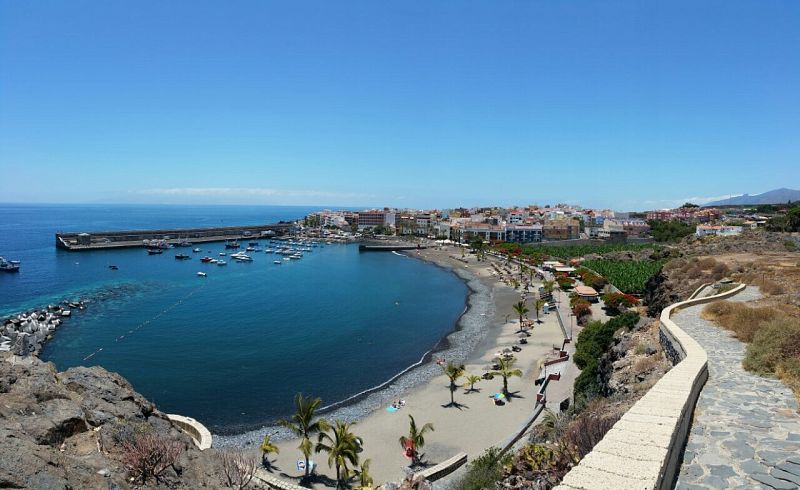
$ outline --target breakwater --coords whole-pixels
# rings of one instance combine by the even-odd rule
[[[47,307],[18,314],[6,319],[0,329],[0,351],[10,351],[18,356],[37,355],[45,341],[50,339],[62,322],[71,316],[74,310],[84,310],[89,302],[83,300],[73,301],[65,300],[61,304],[49,305]]]
[[[281,236],[289,232],[293,224],[284,222],[273,224],[242,226],[140,230],[55,233],[55,243],[57,248],[73,251],[79,251],[139,247],[145,246],[144,240],[160,240],[167,244],[178,245],[185,242],[198,243],[204,243],[230,240],[268,238]]]

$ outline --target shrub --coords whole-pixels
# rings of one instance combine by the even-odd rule
[[[498,448],[491,447],[468,464],[466,473],[456,486],[461,489],[466,490],[474,490],[493,489],[496,482],[502,478],[504,465],[510,463],[512,457],[511,453],[501,456]]]
[[[175,463],[185,449],[181,441],[159,437],[153,434],[137,435],[133,442],[123,442],[123,461],[131,476],[134,480],[146,485],[150,479],[154,479],[156,483],[160,483],[160,478],[167,469]]]
[[[602,296],[602,299],[606,307],[613,315],[625,308],[629,308],[638,304],[638,299],[633,296],[622,293],[608,293]]]
[[[248,455],[242,450],[223,450],[217,453],[217,458],[221,464],[229,486],[238,489],[242,489],[249,485],[254,476],[257,466],[257,459],[255,455]]]
[[[584,300],[580,300],[575,303],[572,309],[572,311],[576,318],[577,324],[582,324],[586,319],[592,315],[591,305],[588,301]]]
[[[787,240],[783,242],[783,244],[786,250],[792,252],[797,251],[798,247],[796,243],[791,240]]]
[[[784,316],[764,323],[756,332],[751,343],[748,347],[743,364],[745,368],[759,374],[775,374],[783,362],[787,359],[800,359],[800,319],[792,318]]]
[[[573,421],[573,422],[567,430],[565,436],[567,443],[573,447],[577,453],[578,457],[582,458],[591,451],[594,447],[605,435],[619,419],[619,416],[599,416],[592,414],[583,414]]]

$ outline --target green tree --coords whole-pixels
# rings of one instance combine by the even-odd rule
[[[479,391],[473,387],[475,386],[474,385],[483,379],[479,376],[474,374],[470,374],[466,376],[466,380],[469,384],[470,386],[469,390],[465,391],[468,393],[470,392]]]
[[[550,294],[554,291],[555,287],[555,281],[551,280],[546,280],[548,281],[544,281],[542,287],[545,292]]]
[[[302,393],[298,393],[295,398],[296,413],[288,420],[281,420],[279,423],[293,432],[302,439],[298,447],[305,459],[305,473],[304,478],[308,477],[310,472],[309,463],[309,459],[313,449],[313,444],[310,438],[313,434],[328,430],[330,426],[324,419],[320,419],[314,420],[316,411],[321,403],[321,398],[305,398]]]
[[[328,454],[328,463],[329,467],[335,467],[336,471],[336,488],[340,488],[351,476],[351,472],[348,465],[357,466],[359,462],[358,450],[359,446],[356,437],[349,429],[356,423],[350,424],[337,419],[331,430],[331,435],[326,432],[320,432],[318,438],[316,449],[316,453],[325,452]]]
[[[475,253],[478,260],[482,259],[485,248],[486,250],[486,245],[481,237],[475,236],[470,240],[469,245],[473,252]]]
[[[372,488],[374,483],[373,479],[369,473],[370,463],[371,465],[371,459],[368,458],[362,462],[360,468],[356,472],[359,478],[360,488],[362,490],[367,490]]]
[[[499,368],[491,373],[495,375],[503,377],[503,393],[507,396],[509,395],[508,388],[508,378],[513,377],[522,377],[522,370],[513,367],[515,361],[514,357],[509,359],[499,359],[498,364]]]
[[[270,464],[269,457],[270,454],[279,454],[279,447],[273,443],[272,443],[270,435],[265,435],[265,436],[259,448],[261,452],[262,456],[262,462],[263,466],[269,468]]]
[[[529,310],[524,301],[520,301],[512,306],[514,310],[519,316],[520,322],[520,330],[522,330],[523,321],[523,317],[529,312]]]
[[[454,400],[454,392],[458,387],[457,380],[464,375],[465,371],[465,367],[463,364],[459,365],[453,364],[452,362],[448,362],[446,366],[442,366],[443,372],[448,378],[450,382],[449,387],[451,399],[449,406],[455,406],[457,405]]]
[[[546,302],[542,299],[540,298],[535,300],[534,305],[536,313],[536,319],[537,323],[541,323],[541,321],[539,317],[539,314],[543,307]]]
[[[411,458],[411,467],[419,465],[421,456],[420,451],[425,446],[425,434],[429,432],[434,432],[434,426],[430,423],[426,423],[420,428],[418,428],[414,418],[409,414],[410,423],[409,426],[409,432],[407,436],[401,436],[399,440],[401,447],[405,450],[410,448]]]

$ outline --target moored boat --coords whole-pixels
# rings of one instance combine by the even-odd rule
[[[19,272],[20,266],[20,262],[15,260],[7,260],[0,256],[0,271],[7,272]]]
[[[212,258],[208,256],[205,256],[200,259],[201,261],[202,262],[207,263],[211,262]]]
[[[208,275],[204,272],[197,272],[197,276],[201,277],[205,277]]]
[[[148,249],[147,252],[149,255],[153,255],[162,254],[163,252],[163,250],[159,248],[155,249]]]

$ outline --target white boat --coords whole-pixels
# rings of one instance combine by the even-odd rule
[[[201,277],[205,277],[208,275],[204,272],[197,272],[197,276]]]
[[[287,261],[292,260],[288,257],[284,257],[283,260],[283,261]]]
[[[246,246],[246,251],[251,252],[255,250],[255,247],[249,246],[247,248]]]
[[[223,260],[219,260],[215,263],[217,263],[217,265],[222,266],[227,265],[227,262]]]
[[[250,256],[246,255],[243,251],[238,253],[232,254],[230,257],[237,261],[251,261],[253,260]]]
[[[264,252],[269,254],[270,253],[274,253],[274,250],[272,249],[268,249],[264,250]]]
[[[193,251],[194,253],[198,253],[202,251],[201,250],[200,248],[194,248]]]
[[[282,263],[283,262],[279,260],[275,260],[273,263],[277,265],[281,265]]]
[[[220,251],[219,256],[225,256],[228,255],[224,252],[221,252]]]

